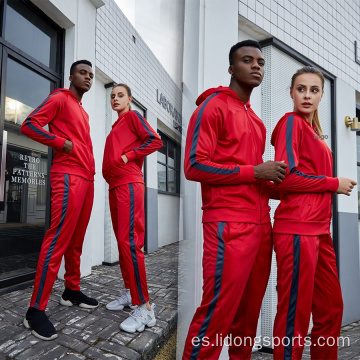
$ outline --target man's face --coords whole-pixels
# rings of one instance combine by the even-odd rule
[[[74,67],[72,76],[71,74],[69,78],[69,79],[72,83],[73,86],[80,92],[84,93],[90,90],[91,86],[92,86],[93,80],[94,75],[92,69],[89,65],[83,64],[79,64]]]
[[[233,75],[233,79],[240,85],[254,88],[260,85],[263,79],[264,73],[264,69],[265,61],[261,52],[258,48],[249,46],[244,46],[236,50],[233,56],[232,64],[229,68],[229,73]]]

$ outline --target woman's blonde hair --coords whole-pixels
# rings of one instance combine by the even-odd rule
[[[321,80],[322,84],[322,90],[324,90],[324,83],[325,81],[323,73],[319,70],[318,69],[311,66],[305,66],[302,68],[298,69],[292,77],[291,82],[291,86],[290,86],[292,89],[296,78],[300,75],[305,74],[314,74],[318,75]],[[319,136],[323,135],[322,129],[320,123],[318,112],[318,109],[316,109],[313,115],[312,123],[315,127]]]
[[[111,88],[113,89],[117,87],[121,87],[120,86],[125,88],[128,96],[131,97],[132,97],[131,89],[130,88],[127,84],[120,83],[115,85]],[[132,110],[131,105],[129,105],[129,110]]]

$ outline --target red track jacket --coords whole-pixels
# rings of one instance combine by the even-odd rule
[[[102,172],[105,179],[109,184],[110,189],[123,184],[138,182],[144,183],[142,169],[144,157],[154,152],[162,147],[162,142],[159,136],[146,121],[137,110],[124,112],[113,125],[111,131],[106,140],[104,152]],[[120,155],[126,155],[129,162],[125,164]]]
[[[29,115],[23,123],[21,128],[21,132],[36,141],[51,147],[55,150],[51,172],[72,174],[83,177],[88,180],[94,180],[95,166],[93,154],[93,149],[90,134],[89,117],[71,90],[67,89],[56,89]],[[73,144],[73,150],[68,154],[64,153],[63,146],[66,140],[71,140]],[[42,128],[49,123],[49,132]]]
[[[280,203],[276,210],[273,232],[286,234],[309,235],[321,235],[330,233],[330,224],[332,213],[332,194],[338,189],[339,183],[338,178],[333,178],[332,157],[331,151],[305,118],[294,112],[286,114],[280,119],[273,132],[271,142],[275,149],[275,161],[285,160],[288,165],[286,177],[281,184],[277,184],[280,194]]]
[[[267,182],[254,178],[254,166],[263,162],[262,157],[265,148],[266,130],[264,124],[256,115],[250,107],[250,103],[244,104],[235,92],[227,87],[219,87],[205,91],[196,101],[198,107],[193,114],[189,123],[186,142],[184,165],[185,175],[188,180],[199,181],[202,189],[203,215],[203,222],[227,221],[232,222],[265,223],[270,221],[268,203],[270,190]]]

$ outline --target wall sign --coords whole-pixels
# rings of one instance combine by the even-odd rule
[[[156,91],[157,101],[173,118],[173,124],[174,128],[178,130],[181,134],[182,132],[182,118],[181,114],[166,98],[161,92],[160,94],[158,88]]]
[[[20,160],[24,162],[24,169],[17,168],[13,168],[11,179],[12,182],[17,183],[23,184],[25,183],[35,185],[45,186],[45,174],[42,172],[38,172],[38,165],[40,162],[40,158],[26,155],[20,154]]]

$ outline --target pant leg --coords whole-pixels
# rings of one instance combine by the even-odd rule
[[[234,360],[246,360],[251,358],[252,348],[254,344],[258,322],[259,315],[263,299],[266,289],[271,269],[272,250],[271,227],[271,223],[260,225],[255,225],[253,235],[260,238],[261,242],[244,292],[229,333],[230,340],[229,353],[229,359]]]
[[[145,262],[145,258],[142,249],[144,245],[145,226],[144,207],[144,184],[140,183],[132,183],[116,187],[115,191],[117,199],[118,229],[118,244],[121,263],[121,267],[124,267],[128,278],[133,305],[139,305],[143,304],[149,300],[146,277]]]
[[[224,339],[229,331],[253,266],[260,243],[260,236],[254,236],[254,224],[217,222],[219,223],[204,223],[203,283],[203,295],[201,304],[196,311],[189,328],[183,355],[183,360],[195,359],[214,360],[219,357]]]
[[[325,359],[330,360],[334,360],[338,359],[338,339],[340,335],[343,309],[343,304],[340,285],[337,272],[336,261],[332,240],[330,235],[320,236],[320,246],[318,263],[316,267],[312,309],[314,325],[312,329],[311,336],[312,343],[311,350],[311,359],[316,360],[320,360]]]
[[[46,233],[42,244],[37,267],[32,297],[29,305],[40,310],[45,310],[46,306],[64,254],[76,227],[81,208],[78,203],[82,203],[81,190],[75,185],[79,183],[75,181],[76,176],[65,174],[51,173],[51,222],[49,230]]]
[[[93,204],[94,192],[94,181],[89,181],[77,176],[71,175],[72,183],[78,190],[79,203],[78,205],[81,209],[74,231],[64,255],[65,263],[65,286],[72,290],[80,291],[80,279],[81,275],[80,270],[80,261],[82,252],[82,248],[86,231],[90,218]]]
[[[306,236],[282,234],[274,234],[273,237],[278,269],[277,274],[277,282],[278,300],[277,313],[275,318],[273,335],[274,347],[273,355],[275,360],[301,360],[305,338],[307,337],[310,319],[314,285],[315,271],[318,259],[319,247],[319,236]]]
[[[113,228],[114,233],[117,240],[118,247],[119,253],[119,264],[122,275],[126,289],[130,289],[130,286],[129,277],[126,271],[126,267],[124,266],[125,262],[119,247],[119,232],[118,234],[119,222],[120,224],[122,220],[118,215],[118,208],[117,201],[118,203],[116,192],[116,188],[109,191],[109,200],[110,210]]]

